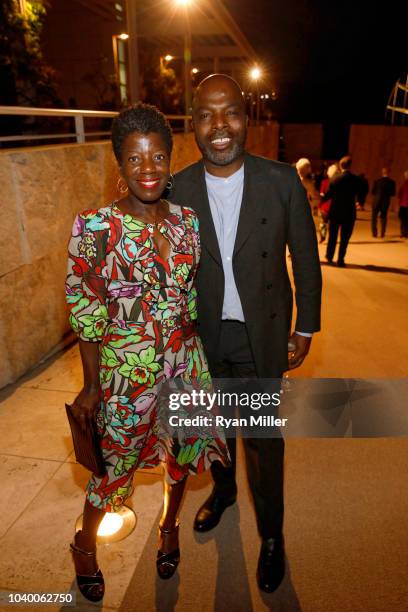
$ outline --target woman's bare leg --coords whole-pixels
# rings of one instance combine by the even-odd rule
[[[75,543],[78,548],[88,552],[96,552],[96,539],[99,526],[105,514],[105,511],[92,506],[86,498],[84,506],[82,530],[75,535]],[[95,557],[89,558],[79,553],[74,553],[74,559],[77,574],[86,575],[92,575],[99,569]]]
[[[160,532],[160,544],[159,548],[162,552],[167,553],[175,550],[178,546],[178,530],[175,530],[176,523],[181,503],[187,480],[185,477],[183,480],[176,484],[172,485],[168,484],[166,480],[164,482],[164,504],[162,516],[160,522],[160,526],[164,529],[169,531],[174,530],[169,534],[164,534]]]

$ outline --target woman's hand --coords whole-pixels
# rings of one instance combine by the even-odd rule
[[[94,387],[88,388],[84,387],[74,401],[72,407],[73,415],[80,425],[82,430],[85,431],[95,419],[96,414],[99,408],[100,402],[100,395],[99,388]]]

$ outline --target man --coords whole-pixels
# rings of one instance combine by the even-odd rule
[[[292,293],[286,266],[286,244],[290,247],[296,287],[297,317],[296,332],[290,338],[294,348],[289,367],[299,367],[309,351],[312,333],[319,330],[320,316],[321,277],[314,226],[308,201],[295,169],[287,165],[247,154],[245,150],[247,119],[241,87],[226,75],[211,75],[202,81],[196,92],[193,104],[193,125],[197,142],[204,159],[176,174],[172,199],[179,204],[192,206],[199,215],[202,254],[197,281],[200,332],[213,378],[280,378],[288,366],[288,339],[291,327]],[[254,501],[258,528],[262,541],[257,574],[259,587],[268,593],[276,589],[284,576],[283,507],[283,465],[284,443],[282,438],[274,439],[244,439],[248,478]],[[235,502],[237,493],[235,477],[235,440],[229,438],[228,443],[233,466],[225,469],[219,461],[212,464],[214,490],[196,515],[194,527],[197,531],[208,531],[217,525],[224,510]]]
[[[340,242],[337,265],[340,267],[345,267],[345,263],[344,259],[346,254],[348,244],[351,237],[355,222],[356,216],[356,202],[360,200],[361,182],[358,176],[350,172],[351,168],[352,160],[350,156],[344,156],[339,163],[341,173],[331,181],[329,189],[321,200],[325,201],[331,199],[331,203],[329,213],[329,234],[326,258],[329,263],[332,263],[336,247],[338,234],[340,229]]]
[[[396,188],[395,181],[389,177],[389,168],[385,166],[382,169],[382,177],[376,180],[373,185],[372,192],[373,196],[371,226],[373,237],[377,237],[377,218],[380,214],[381,228],[381,239],[385,236],[387,217],[391,197],[395,196],[396,192]]]

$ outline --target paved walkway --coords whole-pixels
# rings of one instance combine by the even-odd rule
[[[158,472],[138,472],[132,503],[139,519],[135,530],[125,541],[100,547],[99,560],[106,575],[107,589],[103,609],[134,611],[261,611],[266,610],[320,612],[363,612],[402,611],[407,609],[407,502],[405,477],[408,454],[406,439],[355,440],[288,440],[286,446],[286,506],[285,531],[287,544],[288,574],[279,590],[271,596],[261,595],[256,586],[255,573],[259,544],[241,456],[238,469],[239,503],[228,510],[219,528],[204,538],[192,537],[191,524],[195,510],[211,490],[208,475],[191,480],[182,513],[182,561],[177,577],[165,584],[155,578],[154,551],[158,518],[161,504],[161,478]],[[73,346],[0,393],[0,475],[3,493],[2,516],[0,527],[0,590],[66,592],[74,588],[72,568],[67,546],[72,536],[75,518],[82,512],[83,490],[89,474],[75,463],[63,405],[74,398],[82,383],[77,346]],[[315,337],[309,359],[295,375],[307,377],[406,377],[408,333],[406,322],[408,287],[408,241],[399,241],[396,218],[391,219],[388,237],[383,240],[370,238],[368,213],[361,213],[347,256],[347,269],[324,266],[323,332]],[[78,610],[94,609],[78,596]]]

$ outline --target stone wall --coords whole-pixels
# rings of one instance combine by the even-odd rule
[[[0,387],[12,382],[34,366],[70,333],[63,289],[66,266],[66,247],[74,216],[80,210],[100,206],[116,197],[117,170],[109,141],[79,145],[74,144],[38,147],[0,152],[0,198],[2,217],[0,228],[0,370]],[[278,145],[278,125],[249,128],[248,147],[252,152],[276,158]],[[200,155],[192,135],[176,134],[172,165],[173,173],[198,159]]]

